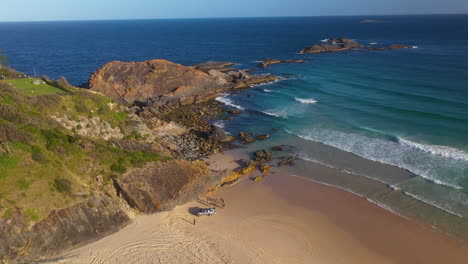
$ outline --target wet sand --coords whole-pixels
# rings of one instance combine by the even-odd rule
[[[289,175],[286,169],[277,169],[276,173],[257,183],[246,179],[235,185],[215,193],[212,198],[221,197],[225,200],[227,206],[218,209],[215,216],[196,217],[192,214],[198,207],[206,207],[206,198],[176,207],[173,211],[146,216],[137,216],[133,223],[117,233],[94,243],[69,253],[55,263],[323,263],[468,263],[468,249],[440,233],[393,214],[353,194],[331,187],[315,183],[306,179]],[[213,168],[237,167],[231,156],[218,154],[211,158]],[[321,173],[319,165],[316,171],[310,173]]]

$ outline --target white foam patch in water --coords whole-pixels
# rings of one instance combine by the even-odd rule
[[[371,45],[375,45],[380,44],[376,42],[372,42],[372,43],[369,44]]]
[[[397,191],[401,190],[401,188],[395,185],[389,185],[389,186],[392,190]]]
[[[269,93],[274,92],[271,90],[267,89],[263,89],[264,92]]]
[[[415,49],[419,48],[419,46],[412,46],[413,49]]]
[[[414,142],[402,138],[398,138],[400,144],[413,148],[421,150],[435,155],[439,155],[445,157],[453,159],[456,159],[468,161],[468,154],[461,150],[450,147],[437,145],[428,145]]]
[[[287,114],[283,111],[279,110],[267,110],[263,111],[260,111],[263,113],[269,116],[277,117],[282,118],[288,118]]]
[[[366,159],[396,166],[410,171],[435,183],[458,189],[463,189],[457,183],[464,178],[464,167],[467,161],[454,159],[451,155],[435,155],[431,152],[426,151],[381,138],[326,129],[314,128],[297,132],[293,132],[286,130],[286,132],[303,139],[322,143],[357,155]]]
[[[295,100],[301,103],[306,104],[313,104],[317,103],[317,101],[313,99],[312,98],[308,99],[299,98],[295,97]]]
[[[323,39],[319,41],[323,42],[328,42],[330,40],[328,39]]]
[[[226,120],[218,120],[214,122],[213,125],[224,130],[226,124]],[[224,133],[228,134],[230,133],[226,132]]]
[[[244,110],[246,109],[241,106],[234,104],[232,100],[231,99],[226,97],[228,95],[223,94],[221,95],[225,95],[223,97],[219,97],[215,99],[217,101],[229,106],[236,108],[240,110]]]
[[[463,216],[453,211],[442,206],[427,200],[420,196],[407,192],[403,192],[404,194],[409,196],[419,201],[430,205],[444,211],[456,216],[461,217],[459,218],[464,218]]]

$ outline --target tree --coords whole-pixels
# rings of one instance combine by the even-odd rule
[[[3,54],[2,50],[0,48],[0,68],[5,67],[9,66],[8,65],[7,57]]]

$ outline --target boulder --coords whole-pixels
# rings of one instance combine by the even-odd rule
[[[255,142],[255,139],[248,134],[244,132],[240,132],[239,135],[240,140],[241,138],[241,143],[243,144],[247,144]]]
[[[259,167],[259,171],[262,173],[266,173],[270,171],[271,167],[270,165],[262,165]]]
[[[254,158],[253,156],[254,161],[259,162],[263,162],[268,161],[272,159],[272,157],[271,153],[267,150],[259,150],[261,151],[256,151],[254,154]]]
[[[262,59],[264,60],[259,60],[261,61],[258,65],[258,67],[262,68],[266,68],[270,66],[271,65],[287,63],[302,63],[306,61],[302,60],[296,60],[288,59],[284,60],[270,59]]]
[[[170,209],[177,205],[189,201],[206,192],[209,188],[218,184],[221,179],[224,175],[213,173],[204,162],[198,161],[194,162],[190,162],[182,160],[175,160],[167,162],[157,162],[149,163],[146,167],[131,170],[120,178],[115,180],[115,184],[120,193],[130,206],[144,213],[153,213]]]
[[[257,140],[264,140],[269,138],[271,136],[267,134],[263,134],[258,136],[257,135]]]
[[[213,126],[210,138],[217,141],[225,143],[226,142],[230,142],[236,139],[225,132],[225,131],[218,127],[214,126]]]
[[[32,83],[35,85],[40,85],[41,84],[41,80],[34,80]]]
[[[280,146],[276,146],[272,148],[274,151],[283,151],[283,148]]]
[[[284,160],[279,162],[278,165],[279,166],[283,166],[291,163],[296,160],[298,159],[295,157],[291,157],[289,158],[288,158]]]

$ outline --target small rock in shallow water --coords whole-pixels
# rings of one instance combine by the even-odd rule
[[[271,136],[267,134],[264,134],[257,136],[257,139],[260,140],[264,140],[270,137]]]

